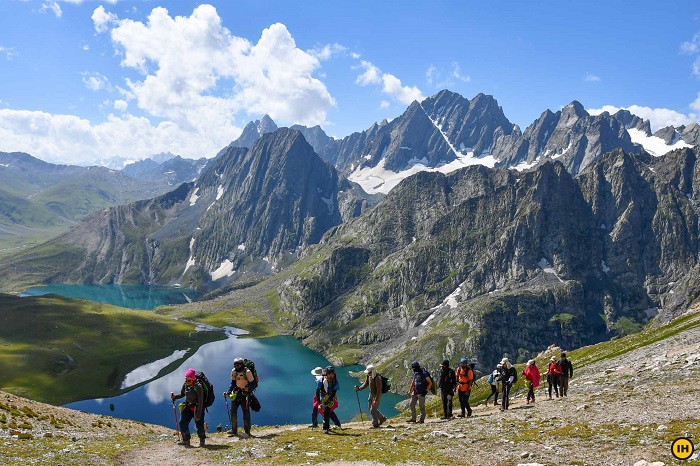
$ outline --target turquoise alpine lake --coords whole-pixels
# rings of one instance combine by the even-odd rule
[[[19,296],[38,296],[53,294],[71,298],[83,299],[134,309],[153,309],[158,306],[170,304],[181,304],[200,299],[201,295],[197,291],[183,288],[152,285],[124,285],[114,284],[102,285],[98,284],[84,285],[62,284],[51,284],[40,286],[32,287],[23,292]]]
[[[66,407],[97,414],[102,414],[175,428],[170,392],[180,393],[185,371],[190,367],[204,372],[213,384],[216,398],[205,417],[210,431],[215,431],[219,424],[224,428],[230,423],[227,417],[227,404],[222,392],[229,389],[232,365],[235,357],[249,358],[255,362],[260,382],[256,394],[262,407],[260,411],[250,413],[253,425],[310,424],[316,384],[315,377],[309,372],[316,367],[325,367],[330,364],[324,357],[307,348],[290,335],[265,338],[238,338],[244,331],[226,328],[224,339],[203,345],[195,351],[184,347],[169,356],[137,369],[128,374],[122,384],[124,388],[148,382],[113,398],[85,400],[67,404]],[[133,285],[53,285],[29,289],[22,295],[31,296],[50,293],[108,303],[130,308],[147,309],[160,305],[173,303],[170,298],[179,299],[184,292],[191,299],[197,294],[190,290],[164,287],[140,287]],[[336,368],[340,386],[337,414],[341,422],[347,422],[359,414],[358,397],[352,387],[360,382],[349,375],[349,371],[361,373],[363,366],[356,365]],[[380,409],[384,415],[391,416],[399,413],[393,406],[404,398],[391,392],[383,395]],[[368,388],[358,394],[362,412],[367,415]],[[159,374],[165,366],[178,368],[169,373]],[[239,409],[238,422],[242,426],[242,416]],[[208,328],[209,331],[225,331]],[[401,388],[394,380],[396,388]]]

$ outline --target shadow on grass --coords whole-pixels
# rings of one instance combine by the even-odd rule
[[[208,444],[199,448],[203,448],[207,450],[214,450],[212,451],[218,450],[222,450],[229,449],[233,448],[233,445],[212,444]]]

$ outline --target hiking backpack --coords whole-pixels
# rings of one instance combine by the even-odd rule
[[[383,375],[380,374],[380,375],[382,382],[382,393],[386,393],[390,391],[391,387],[391,380]]]
[[[202,371],[196,371],[196,378],[201,384],[204,390],[204,408],[211,407],[214,401],[215,395],[213,385]]]
[[[255,390],[258,386],[259,378],[255,367],[255,363],[253,361],[246,358],[245,360],[244,358],[244,368],[249,369],[251,372],[253,376],[254,380],[252,384],[254,388],[249,388],[250,391]]]
[[[437,393],[437,385],[435,381],[430,374],[426,369],[422,369],[423,371],[423,376],[427,384],[427,378],[431,378],[432,384],[430,390],[431,394],[436,395]]]

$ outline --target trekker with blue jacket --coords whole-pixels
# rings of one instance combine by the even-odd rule
[[[323,407],[323,433],[328,435],[330,427],[330,420],[332,420],[337,427],[342,429],[341,424],[334,410],[337,406],[337,396],[336,394],[339,389],[339,384],[335,374],[335,370],[333,366],[326,367],[326,374],[318,384],[316,396],[319,401],[319,405]]]
[[[425,397],[432,386],[433,382],[427,372],[421,368],[418,362],[414,361],[411,366],[413,371],[413,377],[408,392],[408,396],[411,396],[410,408],[411,410],[411,418],[406,422],[413,423],[418,422],[423,424],[426,416],[425,405]],[[416,422],[416,403],[418,402],[421,414],[420,420]]]

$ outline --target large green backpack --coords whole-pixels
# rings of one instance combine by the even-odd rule
[[[390,391],[391,387],[391,379],[388,378],[383,375],[380,374],[380,375],[382,382],[382,393],[386,393]]]

